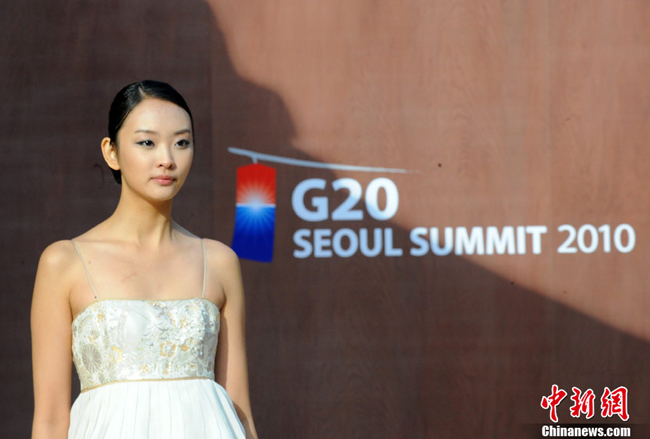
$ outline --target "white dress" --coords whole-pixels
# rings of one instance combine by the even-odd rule
[[[204,279],[202,296],[188,299],[170,300],[137,300],[99,299],[77,244],[73,242],[83,263],[97,301],[83,310],[72,322],[72,345],[73,359],[81,384],[81,392],[71,408],[68,439],[194,439],[245,438],[245,433],[228,394],[214,379],[214,364],[220,325],[220,314],[217,306],[204,297],[206,268],[204,243]]]

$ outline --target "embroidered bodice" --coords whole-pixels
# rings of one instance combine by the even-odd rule
[[[220,325],[219,309],[213,302],[201,297],[189,299],[157,301],[109,299],[95,302],[82,311],[72,323],[72,344],[73,360],[81,382],[82,391],[116,381],[131,380],[195,378],[200,377],[214,379],[214,364]]]
[[[220,313],[217,305],[205,298],[207,274],[207,260],[205,242],[201,239],[203,255],[203,285],[201,297],[172,300],[100,299],[89,272],[88,267],[76,242],[72,241],[81,260],[96,301],[83,310],[71,323],[73,361],[80,379],[82,391],[113,382],[126,381],[170,379],[207,378],[214,380],[214,364],[220,326]]]

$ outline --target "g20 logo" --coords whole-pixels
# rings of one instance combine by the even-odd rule
[[[305,221],[314,222],[329,220],[329,198],[323,195],[316,195],[309,198],[310,209],[306,204],[308,192],[317,190],[324,191],[327,186],[326,179],[312,178],[303,181],[297,185],[292,194],[292,207],[297,216]],[[397,212],[399,205],[399,194],[396,185],[389,178],[381,177],[373,180],[368,184],[364,196],[366,211],[374,220],[385,221],[391,219]],[[331,221],[359,221],[364,219],[364,211],[356,208],[363,196],[363,188],[359,182],[351,178],[341,178],[332,182],[332,187],[336,192],[347,188],[348,194],[346,199],[331,212]],[[379,192],[384,191],[386,203],[384,207],[379,206]]]
[[[363,221],[366,214],[376,221],[387,221],[394,217],[399,207],[399,193],[394,182],[387,178],[381,177],[372,180],[364,190],[362,186],[357,180],[350,178],[341,178],[333,181],[330,187],[336,191],[347,190],[347,197],[339,204],[333,207],[329,197],[325,193],[328,184],[325,179],[313,178],[302,181],[295,188],[292,194],[292,206],[296,216],[307,222],[336,221]],[[294,234],[294,242],[298,248],[292,254],[297,258],[306,258],[312,256],[319,258],[328,258],[334,255],[345,258],[353,256],[358,252],[367,257],[375,257],[382,253],[386,256],[402,256],[403,250],[393,246],[393,228],[375,228],[370,232],[366,227],[355,230],[348,228],[341,228],[337,230],[326,228],[309,229],[305,228],[297,230]],[[363,197],[365,210],[358,207]],[[384,202],[380,204],[380,194],[384,195]]]

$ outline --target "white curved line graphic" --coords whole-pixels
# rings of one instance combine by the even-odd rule
[[[325,169],[370,172],[393,173],[409,173],[414,172],[409,170],[394,168],[372,167],[319,162],[306,160],[294,159],[247,150],[233,147],[229,147],[228,152],[238,155],[247,156],[251,158],[255,164],[260,160],[294,166]]]

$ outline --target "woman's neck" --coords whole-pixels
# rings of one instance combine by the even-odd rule
[[[139,197],[130,196],[122,192],[117,208],[107,221],[113,232],[122,240],[130,242],[141,247],[158,247],[172,240],[175,224],[171,217],[172,205],[172,200],[154,203]]]

